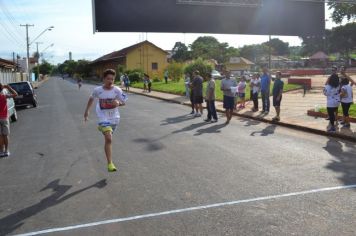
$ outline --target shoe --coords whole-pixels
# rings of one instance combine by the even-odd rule
[[[194,115],[196,113],[193,111],[189,114]]]
[[[211,119],[204,119],[205,122],[211,122]]]
[[[196,117],[201,117],[201,114],[200,113],[196,113],[195,116]]]
[[[337,132],[336,131],[335,127],[331,126],[328,130],[327,128],[327,132],[331,132],[329,133],[333,132]]]
[[[345,128],[350,128],[350,124],[348,124],[344,123],[342,127]]]
[[[324,119],[326,120],[330,120],[330,118],[328,117],[326,118]]]
[[[272,121],[276,121],[276,122],[280,121],[280,117],[279,117],[275,116],[277,117],[272,118]]]
[[[217,123],[219,121],[214,119],[210,121],[212,122],[210,123]]]
[[[340,124],[343,125],[345,124],[345,121],[340,121]]]
[[[4,152],[3,152],[1,156],[2,157],[9,157],[10,156],[10,152],[8,151]]]
[[[109,172],[113,172],[117,171],[117,170],[114,164],[113,163],[109,163],[111,164],[108,164],[108,170]]]

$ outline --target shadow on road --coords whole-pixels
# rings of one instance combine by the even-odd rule
[[[161,122],[164,122],[160,125],[162,126],[172,124],[183,122],[189,120],[194,119],[194,116],[192,115],[184,115],[175,117],[167,118]]]
[[[277,126],[275,125],[270,125],[268,126],[262,130],[260,131],[255,131],[250,134],[250,136],[255,136],[256,134],[260,134],[260,136],[264,136],[273,135]]]
[[[356,184],[356,149],[354,144],[346,141],[344,142],[340,140],[329,138],[324,149],[332,155],[337,160],[333,160],[325,167],[343,175],[338,178],[346,185]]]
[[[200,127],[210,124],[209,122],[202,122],[200,123],[192,124],[182,129],[178,130],[172,132],[172,134],[176,134],[178,133],[191,131]]]
[[[18,211],[1,219],[0,220],[0,235],[7,235],[11,233],[23,225],[25,220],[47,209],[57,205],[85,191],[94,187],[98,188],[102,188],[107,185],[106,178],[94,184],[71,193],[65,196],[62,196],[73,186],[69,185],[59,185],[59,179],[57,179],[48,184],[47,186],[40,190],[41,192],[51,188],[54,192],[49,196],[37,203],[33,205]]]
[[[215,125],[204,129],[200,129],[195,132],[194,136],[198,136],[203,134],[216,133],[221,133],[221,129],[227,126],[226,125],[224,122],[223,124]]]
[[[148,151],[158,151],[166,147],[159,141],[159,140],[163,138],[164,137],[157,139],[140,138],[132,140],[134,142],[139,143],[143,143],[147,144],[146,148],[144,148]],[[165,138],[167,136],[166,134]]]

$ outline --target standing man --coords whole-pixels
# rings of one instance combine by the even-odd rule
[[[262,113],[267,114],[269,113],[270,107],[270,101],[269,97],[270,95],[270,91],[271,77],[269,74],[268,68],[264,66],[263,70],[263,74],[261,77],[261,92],[263,108]]]
[[[221,89],[223,92],[224,96],[223,101],[223,106],[225,110],[226,108],[226,115],[227,119],[226,124],[230,124],[229,123],[232,117],[233,112],[235,105],[235,91],[234,93],[231,89],[231,87],[237,87],[237,82],[235,79],[231,79],[230,76],[229,72],[225,72],[225,78],[222,80],[221,85]]]
[[[198,117],[202,116],[203,112],[203,105],[202,107],[203,99],[203,79],[200,75],[200,73],[199,71],[195,71],[193,74],[194,78],[192,83],[193,95],[193,100],[196,112],[194,117]],[[198,112],[199,110],[200,112],[200,113]]]
[[[218,121],[217,112],[216,113],[215,102],[215,82],[214,78],[212,78],[211,74],[208,74],[208,79],[209,79],[206,90],[206,101],[207,111],[208,109],[207,119],[205,119],[206,122],[210,122],[214,123]]]
[[[126,92],[128,92],[130,88],[130,80],[127,74],[125,72],[123,80],[125,87]]]
[[[84,115],[85,122],[88,121],[89,113],[91,107],[95,99],[99,100],[98,101],[96,107],[96,111],[98,119],[98,130],[104,135],[105,143],[105,148],[104,148],[108,165],[108,171],[113,172],[117,170],[115,166],[112,161],[112,136],[119,123],[120,119],[120,115],[118,107],[124,105],[127,100],[126,95],[122,91],[120,87],[114,86],[115,77],[116,75],[115,70],[109,69],[104,71],[103,78],[103,85],[95,88],[92,94],[89,99]]]
[[[282,97],[283,90],[284,86],[284,82],[281,79],[282,75],[280,71],[279,70],[276,74],[276,79],[274,82],[272,93],[273,93],[273,105],[276,111],[276,116],[271,120],[276,122],[280,121],[280,109]]]
[[[168,76],[169,74],[167,69],[164,73],[164,77],[166,85],[168,82]]]
[[[9,116],[8,112],[7,99],[16,97],[18,95],[16,91],[9,86],[7,85],[2,85],[0,82],[0,157],[6,157],[10,156],[10,153],[8,148],[9,140],[8,135],[9,137],[10,131]],[[8,89],[11,94],[4,94],[3,90],[4,88]]]

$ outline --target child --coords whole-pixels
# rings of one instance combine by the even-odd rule
[[[8,137],[10,133],[9,118],[7,103],[7,99],[16,97],[18,95],[17,92],[7,85],[2,85],[0,82],[0,157],[6,157],[10,156],[10,153],[8,149],[8,145],[9,141]],[[4,94],[3,91],[4,87],[5,88],[9,90],[11,94]]]
[[[245,108],[245,97],[246,81],[246,77],[243,75],[241,78],[241,79],[237,87],[237,91],[238,97],[240,100],[239,102],[240,106],[238,108],[242,109]]]
[[[118,86],[114,86],[115,75],[116,76],[115,70],[109,69],[104,71],[103,78],[103,85],[95,88],[89,100],[84,114],[84,118],[85,122],[88,121],[89,111],[93,103],[94,99],[98,99],[96,107],[96,111],[98,119],[98,130],[103,133],[105,141],[105,152],[107,160],[108,166],[108,171],[113,172],[117,170],[115,166],[112,161],[112,135],[119,123],[120,119],[120,115],[118,107],[124,105],[127,100],[126,96]]]
[[[335,123],[335,118],[336,120],[335,114],[337,109],[338,109],[340,101],[340,96],[339,81],[338,77],[330,77],[327,82],[327,84],[324,89],[324,95],[327,96],[327,109],[330,123],[330,127],[327,130],[327,132],[336,132]]]
[[[350,128],[349,110],[351,105],[353,102],[353,93],[351,85],[350,87],[349,79],[347,78],[343,78],[341,81],[341,91],[340,95],[341,99],[341,103],[343,112],[343,120],[342,125],[343,123],[343,128]]]
[[[253,101],[254,106],[252,110],[254,112],[258,111],[258,97],[260,89],[260,82],[261,84],[260,75],[258,74],[254,74],[251,80],[250,86],[251,90],[251,94],[252,94],[251,98]]]
[[[130,80],[127,74],[125,73],[123,78],[123,82],[125,87],[126,92],[128,92],[130,88]]]

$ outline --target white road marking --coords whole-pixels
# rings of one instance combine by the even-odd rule
[[[253,198],[249,199],[218,203],[214,204],[197,206],[195,207],[186,208],[167,211],[148,214],[134,216],[123,218],[118,218],[114,219],[95,222],[83,224],[64,227],[48,229],[39,231],[21,234],[15,235],[16,236],[30,236],[44,234],[52,233],[56,232],[73,230],[82,228],[86,228],[101,225],[117,223],[137,220],[156,217],[160,216],[176,214],[186,212],[201,210],[205,209],[221,207],[234,205],[238,205],[244,203],[256,202],[289,197],[325,192],[332,191],[349,189],[356,188],[356,184],[354,185],[350,185],[324,188],[284,194]]]

